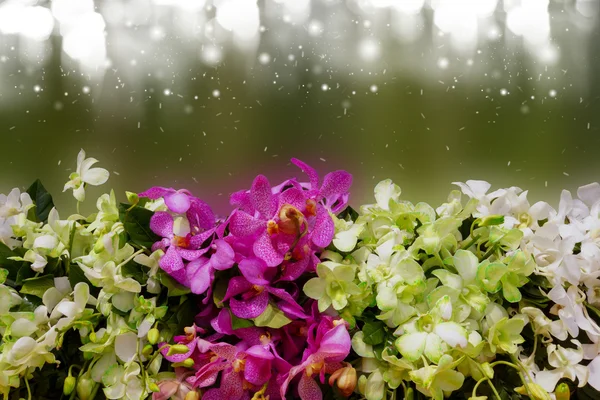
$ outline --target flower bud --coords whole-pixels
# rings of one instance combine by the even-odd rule
[[[160,391],[160,389],[158,385],[156,383],[152,382],[148,384],[148,389],[152,392],[156,393]]]
[[[89,376],[90,375],[86,374],[79,378],[77,382],[76,389],[77,395],[80,400],[89,400],[94,387],[95,383]]]
[[[184,400],[200,400],[200,396],[198,392],[196,391],[191,391],[187,393]]]
[[[480,365],[482,370],[485,372],[485,376],[490,379],[493,379],[494,377],[494,370],[488,362],[485,362]]]
[[[100,237],[96,242],[96,243],[94,244],[93,251],[97,254],[103,251],[105,248],[103,237]]]
[[[405,393],[404,400],[413,400],[414,398],[414,393],[412,387],[408,387]]]
[[[93,331],[89,334],[89,338],[92,343],[96,343],[97,339],[96,333]]]
[[[188,358],[184,360],[185,361],[174,363],[171,365],[174,367],[182,367],[189,368],[193,367],[195,363],[193,359],[189,358]]]
[[[331,387],[336,380],[339,389],[341,394],[345,397],[349,397],[353,393],[355,388],[357,384],[357,374],[355,369],[349,364],[345,367],[337,370],[330,376],[329,380],[329,384]]]
[[[94,353],[90,352],[83,352],[83,357],[86,361],[88,360],[92,360],[90,359],[94,358]]]
[[[63,391],[64,395],[68,396],[72,393],[76,386],[77,380],[76,378],[70,375],[65,378],[63,386]]]
[[[504,216],[500,215],[487,215],[489,216],[482,217],[478,225],[481,226],[486,226],[499,225],[503,223],[504,223]]]
[[[170,356],[174,354],[183,354],[188,353],[190,349],[186,345],[182,344],[177,344],[170,346],[167,355]]]
[[[531,391],[532,400],[551,400],[551,398],[547,391],[543,389],[540,385],[533,383],[527,383],[527,389],[525,386],[521,386],[514,389],[518,394],[528,395],[528,389],[530,393]]]
[[[559,384],[556,388],[555,392],[556,400],[570,400],[570,390],[568,385],[564,382]]]
[[[160,333],[157,328],[153,328],[149,330],[147,334],[148,342],[153,345],[157,343],[160,337]]]
[[[138,204],[139,202],[139,196],[135,193],[127,191],[126,190],[126,195],[128,202],[134,206]]]
[[[152,354],[154,350],[154,347],[150,344],[146,344],[142,350],[142,355],[144,355],[146,357],[150,356],[150,354]]]

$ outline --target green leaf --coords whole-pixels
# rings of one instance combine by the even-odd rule
[[[21,267],[23,263],[19,261],[11,260],[10,261],[9,257],[15,257],[20,255],[18,254],[7,247],[4,243],[0,242],[0,267],[6,269],[8,272],[8,279],[15,280],[17,279],[18,272]]]
[[[131,261],[126,264],[122,266],[121,271],[122,275],[126,277],[130,277],[134,279],[142,285],[146,284],[147,276],[144,272],[142,266],[133,261]]]
[[[254,324],[251,320],[243,319],[239,318],[232,313],[230,309],[229,311],[231,319],[232,329],[234,330],[242,328],[246,328],[254,326]]]
[[[52,197],[46,190],[38,178],[27,190],[27,194],[28,193],[35,204],[35,216],[37,222],[42,222],[46,223],[48,218],[49,212],[53,209],[54,205]]]
[[[276,307],[270,304],[269,303],[264,312],[260,315],[254,319],[254,324],[259,327],[268,327],[278,329],[290,323],[292,321],[285,316],[283,312]]]
[[[153,212],[140,206],[135,206],[130,209],[130,205],[123,203],[119,204],[119,219],[122,222],[129,237],[132,242],[140,246],[147,248],[151,248],[152,244],[161,239],[157,235],[152,232],[149,226],[150,220],[153,215]]]
[[[363,340],[366,344],[377,345],[383,343],[385,339],[386,333],[385,326],[383,322],[377,321],[372,321],[366,322],[362,329],[364,335]]]
[[[8,277],[9,271],[3,268],[0,268],[0,284],[4,284],[4,283]]]
[[[348,205],[341,213],[339,213],[337,217],[340,219],[355,221],[356,221],[359,215],[358,212]]]
[[[178,297],[190,293],[190,289],[180,284],[166,273],[161,270],[157,273],[157,277],[161,285],[165,286],[168,290],[167,297]]]
[[[25,280],[34,277],[36,273],[31,269],[30,264],[31,263],[26,262],[22,262],[18,270],[16,278],[16,285],[22,285]]]
[[[176,332],[182,332],[186,326],[190,326],[193,321],[195,317],[199,312],[196,302],[191,299],[187,298],[179,307],[177,313],[176,313],[178,324]]]
[[[45,275],[39,277],[26,279],[23,281],[23,285],[19,292],[22,294],[27,294],[42,298],[44,293],[50,288],[54,287],[54,279],[52,275]]]
[[[77,283],[83,282],[87,284],[90,289],[91,294],[96,297],[99,293],[100,289],[93,285],[91,283],[87,278],[82,270],[78,264],[72,263],[69,265],[68,277],[71,287],[74,288]]]
[[[213,301],[217,308],[222,308],[223,306],[222,302],[227,290],[228,286],[228,280],[224,279],[217,279],[214,285],[213,286]]]

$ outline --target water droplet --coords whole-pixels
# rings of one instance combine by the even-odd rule
[[[170,96],[172,94],[171,90],[167,88],[168,89],[164,89],[164,95],[166,96]]]
[[[217,89],[215,89],[214,91],[213,89],[212,96],[216,98],[220,97],[220,91]]]
[[[324,91],[325,91],[329,90],[329,86],[328,85],[324,83],[324,84],[321,85],[321,89]]]
[[[437,66],[441,69],[447,69],[449,65],[449,60],[445,57],[440,57],[437,62]]]
[[[89,94],[91,90],[89,86],[85,86],[82,88],[82,92],[85,94]]]
[[[503,96],[505,96],[509,94],[508,90],[504,88],[500,89],[500,94]]]
[[[549,91],[549,96],[554,98],[555,96],[556,98],[557,92],[557,91],[553,89]]]
[[[264,65],[266,65],[270,63],[271,61],[271,56],[267,53],[261,53],[258,58],[259,62]]]
[[[377,93],[378,91],[378,86],[376,85],[371,85],[370,87],[370,91],[373,93]]]

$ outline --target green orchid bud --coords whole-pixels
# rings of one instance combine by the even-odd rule
[[[194,366],[194,360],[190,358],[188,358],[184,360],[185,361],[174,363],[171,365],[174,367],[181,367],[190,368]]]
[[[493,379],[494,375],[494,371],[490,364],[491,363],[485,362],[480,365],[482,370],[485,372],[485,376],[490,379]]]
[[[86,361],[89,360],[93,359],[94,357],[94,353],[90,352],[83,352],[83,356]]]
[[[150,391],[155,393],[160,391],[160,389],[158,385],[156,383],[152,382],[148,384],[148,388]]]
[[[153,352],[154,351],[154,347],[150,344],[146,344],[142,350],[142,354],[146,357],[150,356]]]
[[[184,399],[185,400],[200,400],[200,396],[198,392],[196,391],[191,391],[187,393]]]
[[[63,389],[63,394],[67,396],[71,394],[75,388],[77,383],[77,379],[70,375],[66,377],[64,382]]]
[[[414,393],[412,387],[408,387],[405,393],[404,400],[413,400],[414,398]]]
[[[91,398],[91,394],[94,388],[95,383],[90,377],[88,372],[81,377],[77,381],[76,389],[77,395],[80,400],[88,400]]]
[[[524,395],[529,395],[528,390],[531,394],[533,400],[551,400],[551,398],[547,391],[543,389],[540,385],[533,383],[528,383],[526,388],[525,386],[521,386],[514,389],[517,393]],[[558,400],[558,396],[557,399]]]
[[[170,346],[170,347],[167,354],[169,356],[176,354],[183,354],[188,353],[190,349],[185,345],[181,344],[177,344]]]
[[[564,382],[559,384],[556,388],[555,392],[556,400],[570,400],[570,390],[568,385]]]
[[[487,215],[489,216],[482,217],[478,225],[481,226],[488,226],[499,225],[503,223],[504,223],[504,216],[500,215]]]
[[[135,193],[127,191],[126,192],[126,196],[129,203],[133,206],[137,205],[139,202],[139,196]]]
[[[96,343],[97,339],[96,333],[93,331],[89,334],[89,338],[92,343]]]
[[[93,249],[93,251],[97,254],[102,252],[105,248],[104,244],[103,239],[101,236],[95,243]]]
[[[160,333],[157,328],[153,328],[148,331],[147,336],[149,343],[153,345],[157,343],[160,337]]]

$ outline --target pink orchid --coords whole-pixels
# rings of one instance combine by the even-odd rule
[[[261,259],[270,267],[280,266],[284,262],[286,272],[282,275],[281,280],[295,280],[310,266],[316,264],[315,252],[330,245],[334,235],[334,224],[329,212],[340,212],[347,204],[348,192],[352,179],[351,175],[344,171],[337,171],[327,174],[321,187],[315,170],[298,160],[291,161],[300,166],[309,176],[310,183],[299,183],[294,179],[272,188],[267,178],[259,174],[255,179],[250,190],[237,192],[231,195],[230,203],[238,208],[231,216],[229,227],[233,236],[243,239],[251,238],[253,255]]]
[[[185,368],[176,368],[176,377],[171,379],[165,379],[158,382],[157,384],[159,391],[152,394],[152,400],[167,400],[171,399],[178,400],[184,400],[187,394],[192,391],[191,385],[187,384],[185,381],[188,375],[194,375]]]
[[[292,295],[285,290],[280,288],[273,287],[268,280],[258,277],[254,277],[249,279],[245,276],[232,277],[229,282],[227,290],[223,301],[229,301],[229,306],[233,314],[239,318],[248,319],[257,317],[265,311],[269,303],[270,299],[277,301],[277,306],[292,318],[304,318],[305,314]],[[245,265],[243,261],[240,265]]]
[[[190,262],[186,268],[187,280],[192,293],[199,294],[205,293],[211,286],[214,279],[214,274],[215,270],[225,270],[233,267],[235,253],[229,244],[223,239],[216,239],[207,249],[209,251],[199,258]]]
[[[314,378],[318,376],[321,384],[325,384],[325,375],[334,373],[340,369],[346,367],[342,363],[344,359],[348,356],[351,346],[351,340],[346,326],[343,320],[332,320],[325,316],[318,325],[311,327],[308,342],[309,346],[304,353],[302,363],[299,365],[291,368],[286,378],[281,387],[281,397],[285,398],[289,384],[297,375],[301,374],[298,386],[298,391],[299,395],[302,400],[322,400],[322,393],[317,383]]]
[[[216,376],[222,372],[220,388],[211,388],[203,395],[203,399],[238,399],[249,398],[250,392],[256,392],[262,389],[264,385],[270,386],[275,381],[273,376],[285,373],[291,366],[275,354],[268,336],[263,336],[262,343],[249,347],[243,341],[234,346],[226,343],[216,343],[209,348],[216,356],[212,362],[199,369],[196,374],[195,387],[209,387],[216,381]]]
[[[303,172],[307,174],[310,182],[301,184],[304,188],[308,189],[310,198],[319,203],[322,203],[327,209],[336,214],[342,211],[347,205],[349,197],[349,190],[352,183],[352,175],[346,171],[340,170],[329,173],[325,176],[322,185],[319,187],[319,177],[317,171],[297,158],[292,158],[291,162],[300,168]]]
[[[214,232],[210,230],[197,235],[193,235],[189,233],[184,236],[179,236],[174,233],[174,219],[168,212],[158,211],[151,217],[150,224],[150,229],[156,234],[162,237],[160,241],[155,243],[152,247],[153,251],[160,249],[166,252],[159,262],[160,267],[182,283],[186,282],[185,268],[184,260],[191,261],[196,260],[209,250],[208,248],[200,249],[202,245]]]

